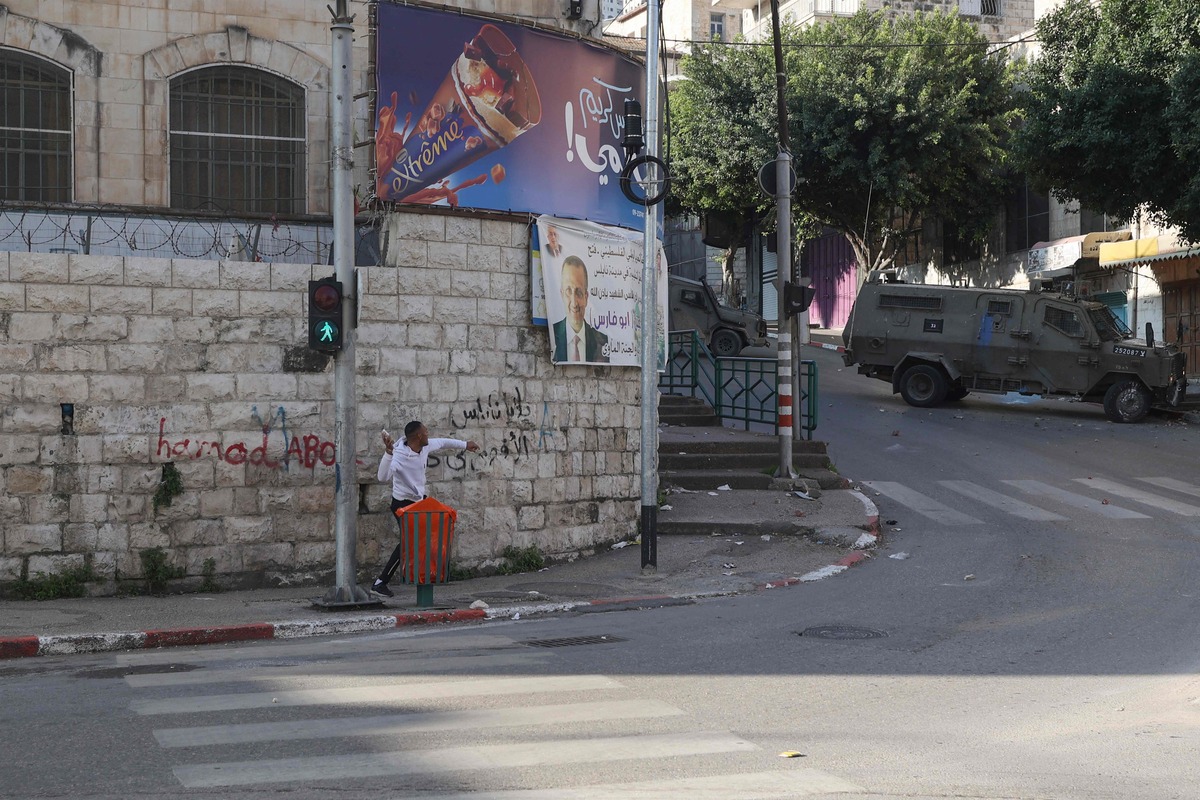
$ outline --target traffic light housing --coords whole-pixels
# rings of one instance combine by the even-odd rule
[[[815,295],[814,287],[796,285],[785,281],[784,289],[785,309],[787,316],[793,316],[807,311]]]
[[[310,280],[308,292],[308,345],[311,349],[324,352],[336,352],[342,348],[344,331],[343,308],[343,284],[332,277],[319,280]]]

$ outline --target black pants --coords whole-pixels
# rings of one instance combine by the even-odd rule
[[[390,582],[401,563],[402,558],[403,536],[396,546],[377,580],[385,584]],[[403,535],[403,526],[399,518],[394,515],[396,511],[411,505],[416,501],[409,500],[399,500],[393,497],[391,504],[391,511]]]

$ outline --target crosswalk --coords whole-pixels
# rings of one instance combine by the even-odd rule
[[[1061,522],[1087,517],[1098,517],[1109,520],[1179,519],[1200,517],[1200,505],[1177,497],[1183,495],[1200,499],[1200,486],[1169,477],[1139,477],[1121,481],[1099,476],[1088,476],[1049,481],[1014,479],[997,480],[987,486],[966,480],[930,481],[919,490],[903,483],[890,481],[862,481],[863,486],[871,493],[883,496],[936,523],[947,525],[983,525],[988,523],[980,516],[996,517],[976,510],[974,506],[985,507],[1022,520],[1045,522]],[[1140,484],[1155,487],[1152,492]]]
[[[607,800],[614,797],[652,800],[770,800],[863,791],[860,787],[829,773],[780,760],[746,737],[710,726],[660,698],[648,697],[612,676],[555,671],[557,651],[525,646],[519,637],[475,633],[463,636],[385,637],[354,642],[352,656],[328,640],[188,653],[186,669],[176,670],[179,655],[159,652],[131,653],[116,656],[129,670],[125,680],[133,693],[129,710],[149,724],[154,741],[172,765],[172,778],[186,790],[327,785],[341,788],[382,779],[389,787],[386,797],[432,800]],[[612,781],[612,775],[638,776],[638,780]]]

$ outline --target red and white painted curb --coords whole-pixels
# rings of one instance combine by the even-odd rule
[[[486,621],[501,619],[519,620],[525,617],[575,611],[587,608],[602,610],[607,606],[638,605],[645,607],[734,595],[737,591],[716,591],[688,594],[609,598],[586,601],[450,610],[409,611],[391,614],[373,614],[349,617],[192,628],[162,629],[128,632],[0,637],[0,660],[24,657],[94,653],[276,639],[293,639],[314,636],[388,630],[401,627]],[[866,521],[860,527],[865,531],[853,545],[854,552],[825,567],[799,576],[757,585],[755,589],[764,590],[814,582],[840,573],[867,560],[868,556],[862,551],[876,546],[880,535],[878,509],[864,494],[851,490],[864,506]]]
[[[841,353],[845,353],[845,347],[841,345],[837,345],[815,341],[810,341],[805,344],[812,347],[816,347]]]

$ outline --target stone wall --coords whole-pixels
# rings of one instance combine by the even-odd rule
[[[328,266],[0,252],[0,584],[88,561],[112,591],[114,578],[140,576],[139,550],[159,545],[192,576],[211,558],[227,583],[325,580],[333,564],[334,445],[332,359],[306,350],[306,281],[332,273]],[[464,567],[491,564],[507,545],[536,545],[549,555],[567,556],[630,536],[638,518],[639,372],[634,368],[552,366],[546,329],[531,326],[527,223],[427,213],[394,215],[386,222],[386,266],[363,269],[357,371],[360,506],[358,560],[363,575],[374,572],[395,541],[395,526],[386,508],[389,488],[375,483],[381,427],[398,435],[410,418],[425,421],[432,435],[476,439],[486,451],[479,455],[448,454],[431,461],[431,494],[460,510],[455,557]],[[180,471],[184,492],[165,507],[152,502],[167,461]]]

